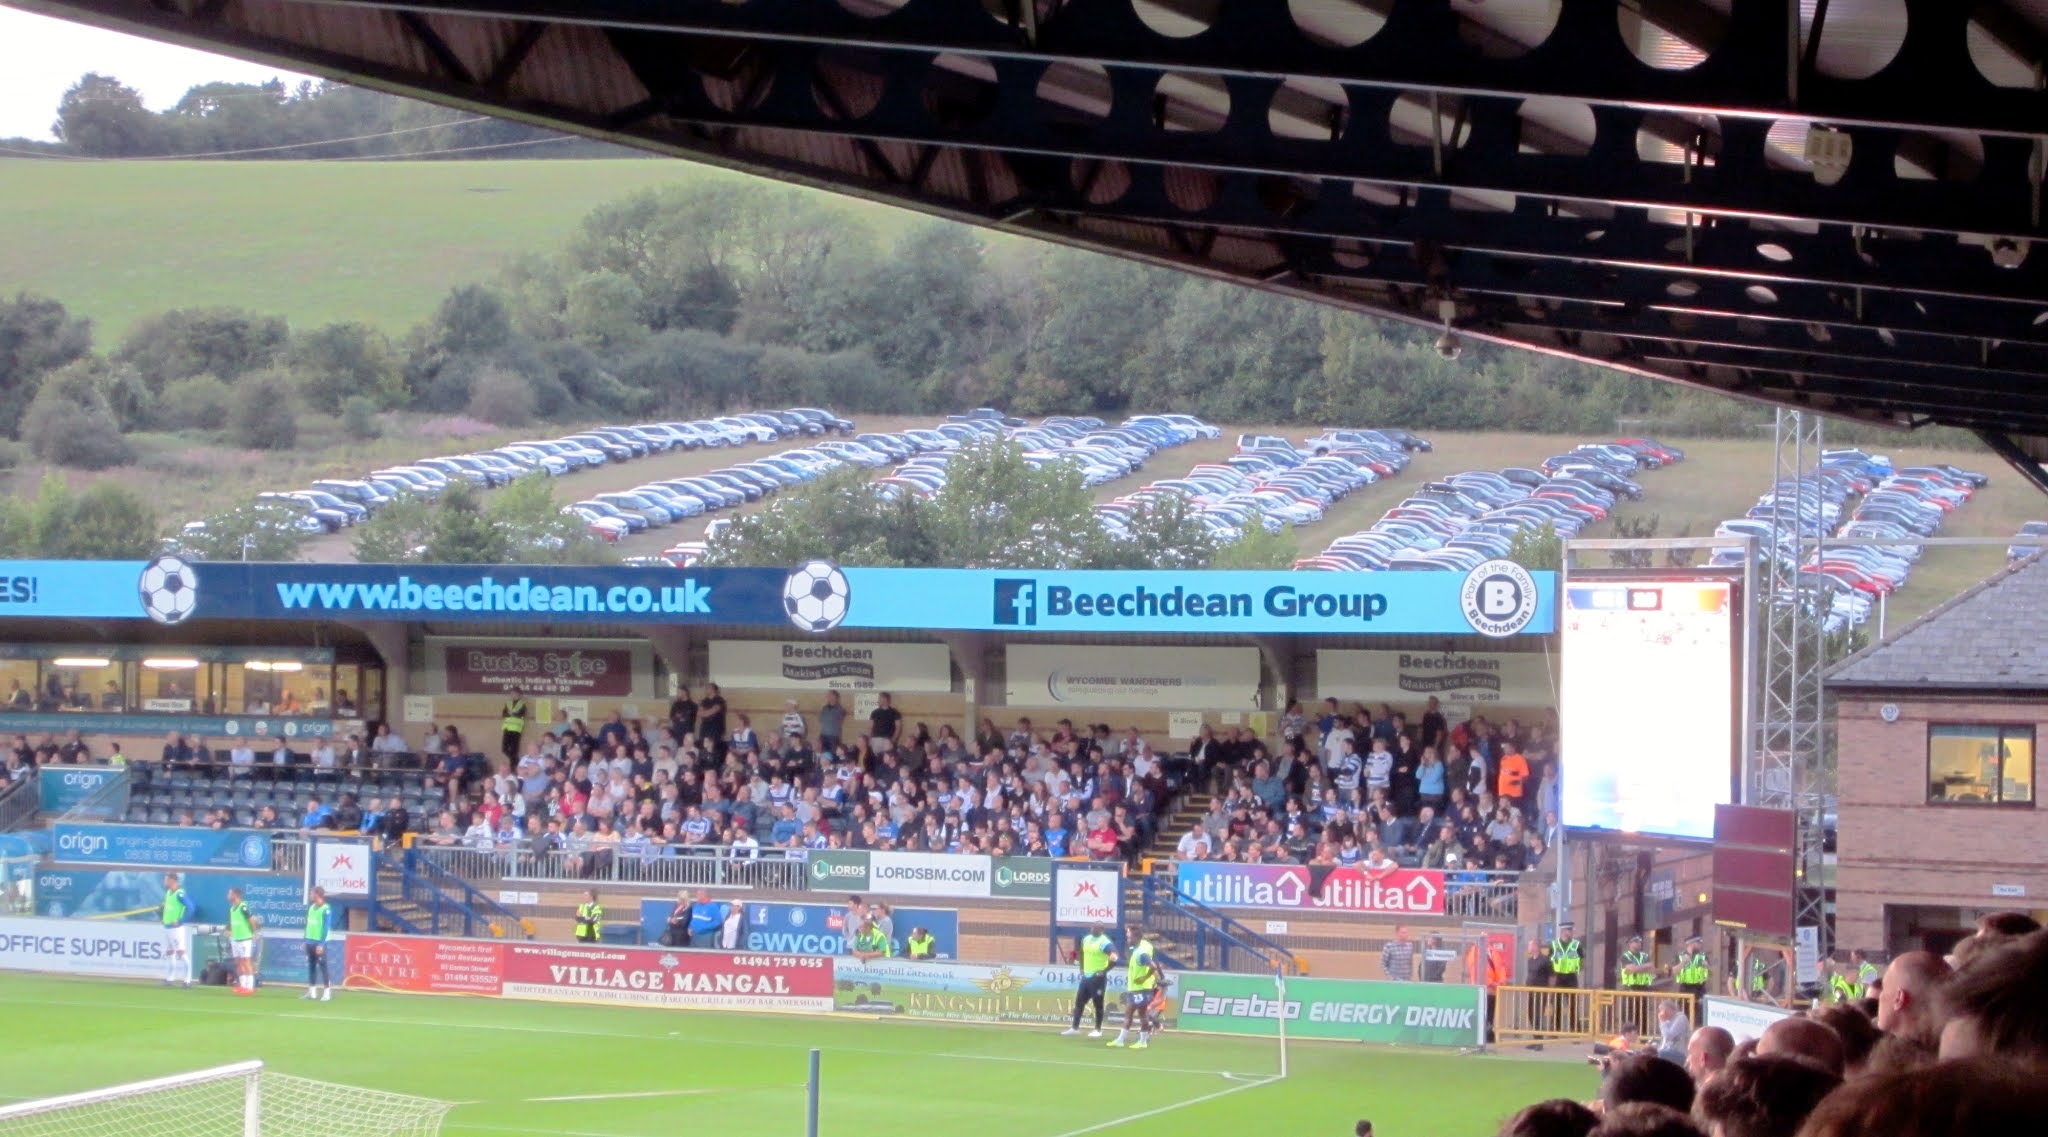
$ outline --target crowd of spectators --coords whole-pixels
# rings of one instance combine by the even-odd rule
[[[1545,727],[1477,719],[1449,725],[1433,698],[1411,724],[1401,711],[1326,700],[1313,720],[1290,704],[1271,741],[1240,727],[1203,728],[1184,753],[1159,754],[1139,730],[1061,720],[1043,728],[1024,717],[1005,729],[986,717],[973,736],[906,720],[886,693],[858,720],[834,692],[807,708],[791,698],[776,719],[758,725],[709,684],[699,697],[682,689],[662,719],[625,721],[615,712],[594,726],[567,717],[528,726],[516,759],[479,754],[454,727],[430,727],[413,743],[385,725],[339,740],[234,739],[219,745],[173,733],[153,758],[168,768],[201,768],[256,782],[287,766],[346,771],[398,767],[420,771],[428,793],[408,799],[340,794],[259,805],[243,818],[222,807],[178,813],[175,824],[419,834],[423,843],[520,852],[560,852],[582,869],[598,867],[612,851],[656,857],[692,847],[721,846],[750,857],[767,850],[876,849],[1136,860],[1151,847],[1169,807],[1185,788],[1210,791],[1210,810],[1174,844],[1178,859],[1515,871],[1535,864],[1555,837],[1553,734]],[[6,759],[10,776],[22,777],[39,762],[94,760],[76,733],[32,748],[21,738]]]
[[[1415,718],[1384,704],[1377,712],[1328,697],[1312,720],[1296,702],[1283,713],[1276,747],[1234,726],[1221,735],[1204,726],[1185,759],[1193,782],[1214,790],[1210,811],[1176,845],[1178,859],[1353,866],[1369,869],[1413,868],[1520,871],[1537,864],[1556,837],[1556,751],[1552,729],[1511,720],[1496,724],[1481,716],[1450,724],[1433,697]]]
[[[1499,1131],[1502,1137],[1962,1137],[2048,1133],[2048,933],[2024,913],[1990,916],[1947,957],[1916,951],[1897,956],[1860,1000],[1827,1005],[1774,1022],[1756,1038],[1739,1043],[1722,1027],[1665,1031],[1647,1047],[1634,1046],[1630,1035],[1596,1059],[1604,1068],[1599,1098],[1586,1104],[1561,1098],[1532,1105],[1510,1117]],[[1659,1017],[1667,1027],[1674,1020],[1669,1005]]]

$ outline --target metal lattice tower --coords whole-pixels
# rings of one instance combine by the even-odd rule
[[[1799,522],[1798,503],[1819,489],[1814,473],[1822,455],[1822,421],[1818,416],[1780,408],[1776,421],[1772,524],[1784,535],[1779,546],[1783,556],[1772,556],[1759,573],[1763,584],[1755,608],[1760,624],[1755,764],[1746,781],[1750,804],[1798,812],[1798,859],[1803,873],[1795,910],[1795,925],[1820,928],[1820,951],[1830,950],[1822,884],[1822,815],[1825,774],[1826,721],[1823,694],[1825,651],[1823,598],[1802,588],[1799,568],[1819,553],[1822,535]]]

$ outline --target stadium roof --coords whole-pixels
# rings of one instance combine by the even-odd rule
[[[1967,427],[2048,489],[2048,250],[2041,250],[2048,0],[858,0],[6,0],[24,8],[288,65],[293,68],[1067,242],[1743,396],[1886,425]]]

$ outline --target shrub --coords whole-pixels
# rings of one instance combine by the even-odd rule
[[[230,434],[236,444],[249,449],[270,450],[286,450],[297,444],[298,426],[291,398],[293,386],[285,377],[270,373],[252,377],[243,381],[237,393],[230,417]]]
[[[38,400],[30,409],[22,427],[36,456],[52,464],[89,470],[105,469],[130,464],[136,459],[133,445],[121,433],[113,417],[102,408],[82,406],[60,400]]]
[[[375,400],[366,396],[352,396],[342,403],[342,422],[344,430],[351,439],[363,442],[381,437],[381,425],[378,419],[378,406]]]
[[[212,376],[197,376],[172,382],[165,387],[159,402],[159,416],[166,425],[176,429],[220,429],[226,425],[233,400],[232,389],[224,382]]]
[[[535,412],[535,395],[531,384],[521,376],[502,369],[492,368],[479,375],[472,390],[467,412],[472,416],[502,426],[521,426],[531,421]]]

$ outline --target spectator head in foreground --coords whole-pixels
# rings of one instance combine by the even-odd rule
[[[1655,1103],[1637,1102],[1608,1109],[1602,1122],[1593,1132],[1592,1137],[1706,1137],[1685,1112]]]
[[[1714,1137],[1794,1137],[1805,1120],[1824,1098],[1841,1084],[1841,1079],[1803,1059],[1788,1056],[1756,1057],[1728,1066],[1717,1079],[1702,1088],[1693,1108],[1694,1119]]]
[[[1735,1047],[1733,1036],[1726,1029],[1715,1026],[1704,1026],[1694,1031],[1688,1043],[1684,1066],[1697,1085],[1703,1086],[1725,1068]]]
[[[1356,1122],[1354,1130],[1354,1137],[1374,1137],[1374,1131],[1372,1121],[1365,1119],[1361,1119]]]
[[[1942,1060],[1983,1056],[2030,1065],[2048,1064],[2048,932],[2036,932],[1986,953],[1961,970],[1948,982],[1943,1001],[1947,1016],[1939,1037],[1939,1054]]]
[[[1845,1055],[1842,1040],[1832,1029],[1812,1019],[1800,1017],[1790,1017],[1773,1022],[1760,1036],[1755,1052],[1757,1056],[1788,1055],[1810,1061],[1839,1077],[1845,1069]]]
[[[1586,1137],[1599,1125],[1600,1119],[1589,1107],[1571,1099],[1557,1098],[1537,1103],[1524,1108],[1508,1119],[1499,1130],[1498,1137]]]
[[[1842,1044],[1844,1064],[1843,1077],[1848,1078],[1859,1076],[1866,1065],[1874,1048],[1883,1036],[1869,1015],[1852,1003],[1815,1008],[1809,1015],[1816,1022],[1833,1030]]]
[[[2048,1132],[2048,1082],[1996,1059],[1952,1062],[1848,1083],[1820,1104],[1799,1131],[1800,1137],[1988,1137]]]
[[[1901,953],[1889,963],[1884,974],[1876,1024],[1883,1032],[1933,1039],[1940,1031],[1939,994],[1952,974],[1952,968],[1940,957],[1924,950]]]
[[[1618,1107],[1633,1103],[1648,1103],[1666,1106],[1681,1113],[1689,1112],[1693,1104],[1695,1089],[1692,1079],[1682,1066],[1652,1054],[1643,1053],[1617,1054],[1609,1062],[1600,1095],[1604,1113],[1611,1119]]]

